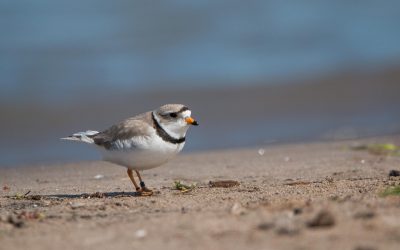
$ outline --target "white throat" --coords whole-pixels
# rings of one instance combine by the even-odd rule
[[[184,119],[179,119],[178,121],[168,122],[161,122],[161,120],[157,114],[157,113],[153,111],[153,115],[155,119],[163,130],[167,133],[172,137],[176,139],[184,138],[189,127],[189,126]]]

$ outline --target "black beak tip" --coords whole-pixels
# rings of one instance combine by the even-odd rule
[[[197,126],[199,125],[197,121],[194,121],[192,124],[192,125]]]

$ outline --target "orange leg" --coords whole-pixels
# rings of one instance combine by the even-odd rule
[[[136,191],[140,191],[140,188],[137,184],[133,176],[133,172],[130,168],[129,170],[128,168],[127,173],[131,181],[135,187]]]
[[[153,193],[153,191],[149,189],[145,186],[145,184],[142,179],[140,174],[139,171],[135,170],[136,173],[139,179],[141,188],[142,195],[152,195]]]

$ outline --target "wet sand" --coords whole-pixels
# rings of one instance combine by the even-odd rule
[[[389,187],[400,184],[400,177],[388,177],[390,170],[400,170],[400,157],[370,154],[366,151],[355,151],[350,149],[351,145],[375,142],[400,144],[400,135],[354,141],[344,141],[321,143],[278,145],[261,148],[253,148],[186,154],[180,156],[162,167],[147,171],[143,175],[148,186],[155,190],[155,195],[148,197],[136,196],[124,168],[101,162],[82,162],[70,164],[0,169],[1,194],[0,199],[0,249],[190,249],[393,249],[397,249],[400,244],[400,196],[392,195],[382,197],[382,192]],[[187,184],[198,183],[195,189],[185,193],[173,188],[173,180],[180,180]],[[238,181],[241,185],[226,188],[210,187],[209,181],[230,180]]]

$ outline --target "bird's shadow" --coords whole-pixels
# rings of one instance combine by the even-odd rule
[[[135,197],[140,196],[140,194],[136,192],[106,192],[104,193],[100,192],[96,192],[94,193],[71,194],[58,194],[40,195],[36,198],[51,199],[76,199],[101,198],[110,198],[131,197]],[[30,197],[35,198],[35,195]]]

